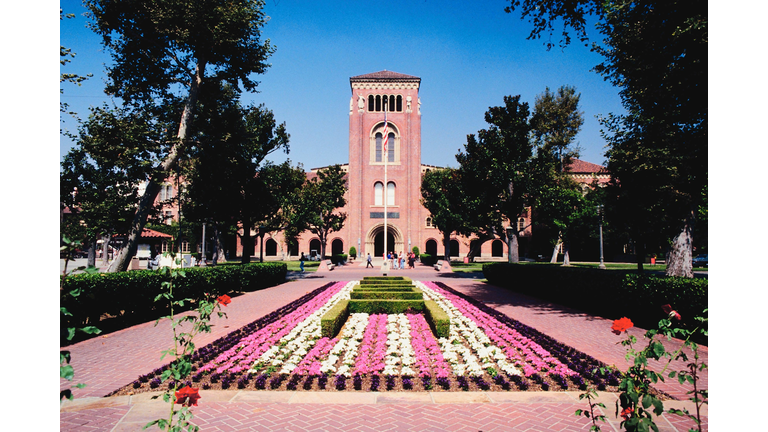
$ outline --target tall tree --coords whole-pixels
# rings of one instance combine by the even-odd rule
[[[618,213],[630,216],[624,222],[638,237],[638,266],[642,268],[645,243],[655,243],[655,236],[669,239],[670,251],[667,267],[667,275],[692,277],[692,262],[693,230],[707,180],[707,52],[708,46],[707,3],[690,0],[650,1],[613,0],[606,2],[594,0],[561,1],[511,0],[506,12],[518,9],[534,23],[529,39],[554,32],[553,23],[562,23],[561,47],[571,43],[570,31],[575,31],[578,38],[585,43],[589,40],[586,22],[589,17],[597,19],[596,29],[604,38],[600,44],[594,42],[592,49],[603,56],[604,61],[593,69],[619,88],[622,101],[628,112],[627,116],[607,116],[603,121],[606,138],[609,142],[608,167],[616,180]],[[660,191],[654,196],[648,196],[648,191]],[[653,209],[665,209],[662,215]],[[547,41],[548,49],[555,45]]]
[[[273,113],[262,105],[243,107],[237,98],[237,92],[229,86],[212,84],[204,86],[200,110],[201,118],[194,130],[196,139],[189,149],[190,163],[185,175],[187,186],[185,213],[190,217],[201,222],[211,221],[216,235],[238,225],[242,228],[241,241],[243,248],[242,262],[250,262],[254,241],[250,231],[268,218],[267,214],[274,210],[271,204],[276,198],[269,195],[268,191],[277,191],[278,186],[268,184],[260,174],[264,160],[270,154],[279,150],[288,151],[289,136],[284,124],[277,124]],[[216,257],[221,261],[224,257]]]
[[[62,202],[69,207],[83,225],[85,238],[80,239],[89,247],[89,265],[95,265],[95,243],[101,236],[107,240],[114,234],[121,234],[126,232],[135,209],[139,185],[149,174],[151,168],[144,161],[161,151],[162,145],[157,142],[157,128],[155,120],[124,109],[114,109],[105,106],[91,109],[90,117],[80,125],[76,145],[64,158],[60,178],[60,193]]]
[[[489,128],[478,131],[477,138],[472,134],[468,135],[464,151],[456,155],[467,199],[466,204],[472,219],[467,225],[479,238],[480,243],[493,238],[505,239],[508,246],[508,262],[519,262],[519,246],[516,221],[525,210],[530,200],[531,181],[527,173],[533,153],[533,147],[530,139],[529,108],[526,102],[521,103],[519,96],[504,96],[504,106],[489,108],[485,115],[486,122],[490,124]]]
[[[559,171],[563,172],[564,168],[572,157],[578,157],[578,149],[570,148],[583,124],[583,113],[579,108],[580,95],[573,86],[564,85],[559,88],[555,94],[547,87],[544,93],[536,97],[533,114],[531,118],[531,129],[539,152],[557,157]]]
[[[458,232],[464,228],[466,224],[465,204],[461,201],[465,195],[461,187],[460,170],[447,168],[427,171],[422,177],[421,190],[421,204],[429,211],[433,224],[443,235],[443,241],[445,249],[445,260],[450,261],[450,237],[453,232]]]
[[[317,172],[317,176],[306,181],[299,194],[294,197],[289,205],[291,205],[289,227],[286,231],[286,236],[288,243],[295,242],[296,237],[302,232],[308,230],[319,237],[321,244],[321,255],[324,259],[327,242],[332,232],[336,232],[341,230],[347,217],[346,213],[336,211],[346,205],[345,195],[347,190],[346,175],[340,165],[333,165]]]
[[[257,84],[252,75],[264,73],[268,66],[266,59],[274,52],[269,41],[261,41],[261,28],[266,20],[262,10],[263,2],[258,0],[85,0],[93,22],[92,28],[103,38],[104,47],[112,54],[114,64],[108,68],[107,92],[122,99],[128,105],[151,105],[175,99],[177,94],[183,95],[184,104],[179,116],[178,127],[171,129],[169,134],[175,134],[173,144],[163,159],[159,162],[139,203],[130,230],[127,243],[116,260],[112,270],[122,271],[127,269],[130,259],[136,253],[138,239],[163,181],[170,173],[189,140],[201,87],[206,83],[226,82],[238,89],[255,90]]]

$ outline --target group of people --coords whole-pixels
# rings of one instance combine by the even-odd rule
[[[392,252],[388,252],[384,258],[387,260],[391,269],[406,269],[406,262],[407,260],[408,269],[413,269],[415,265],[416,257],[415,253],[411,252],[407,255],[402,252],[398,255],[399,254]],[[372,259],[370,252],[367,256],[367,261],[366,268],[370,267],[373,268]]]

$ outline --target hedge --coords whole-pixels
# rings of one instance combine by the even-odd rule
[[[442,308],[435,302],[430,300],[425,300],[425,317],[433,332],[436,338],[442,338],[440,337],[448,338],[450,330],[450,318]]]
[[[352,290],[355,291],[409,291],[414,292],[416,289],[416,287],[412,285],[398,286],[400,285],[358,285]]]
[[[337,335],[347,320],[349,315],[349,300],[342,300],[325,313],[321,318],[321,333],[322,337],[334,338]]]
[[[88,274],[79,274],[68,276],[63,280],[63,288],[60,293],[60,306],[66,308],[72,316],[61,316],[60,328],[94,325],[100,327],[100,319],[104,314],[114,318],[111,324],[102,330],[110,331],[140,322],[156,319],[167,314],[167,302],[157,302],[153,300],[162,292],[161,284],[166,276],[157,271],[149,270],[134,270],[125,272]],[[176,279],[174,286],[174,298],[179,299],[189,298],[195,300],[203,297],[203,293],[218,295],[247,291],[253,291],[276,285],[285,281],[287,266],[283,263],[254,263],[243,265],[232,265],[188,268],[184,270],[185,277]],[[66,294],[74,290],[80,290],[81,294],[77,298]]]
[[[409,309],[420,312],[424,311],[425,307],[423,298],[416,300],[349,300],[349,307],[350,313],[363,313],[374,314],[378,313],[389,314],[398,314],[403,313]]]
[[[424,265],[431,266],[435,264],[437,260],[437,257],[429,254],[421,254],[419,257],[420,262]]]
[[[423,299],[423,295],[421,292],[417,292],[413,290],[409,291],[404,291],[400,290],[396,291],[384,290],[353,290],[350,294],[350,298],[354,300],[366,299],[387,300],[414,300]]]
[[[700,324],[694,318],[701,315],[707,304],[708,280],[703,278],[687,278],[656,276],[629,270],[602,270],[594,268],[563,267],[557,264],[524,264],[490,263],[483,265],[484,277],[492,284],[541,299],[610,319],[617,319],[625,316],[631,319],[636,326],[647,329],[656,328],[659,320],[666,317],[661,309],[662,305],[669,304],[683,316],[681,324],[693,329]]]

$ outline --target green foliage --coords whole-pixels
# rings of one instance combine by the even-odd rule
[[[349,255],[353,257],[354,259],[357,255],[357,251],[355,247],[356,246],[351,246],[349,250]]]
[[[350,308],[350,313],[365,313],[372,314],[376,313],[393,314],[399,314],[411,310],[421,312],[425,310],[424,299],[414,300],[382,300],[368,299],[366,300],[350,300],[349,306]]]
[[[348,254],[336,254],[331,257],[331,262],[335,265],[337,265],[342,264],[346,262],[348,258]]]
[[[579,109],[580,94],[576,94],[575,87],[564,85],[559,88],[556,95],[547,87],[544,93],[537,96],[535,102],[534,111],[530,121],[533,136],[539,152],[556,157],[558,171],[564,171],[565,165],[571,157],[577,156],[577,153],[569,149],[584,122],[583,113]]]
[[[459,170],[449,168],[445,169],[428,170],[422,177],[421,188],[421,203],[430,213],[433,225],[445,236],[461,230],[466,226],[468,215],[461,212],[467,207],[463,204],[463,200],[466,195],[462,190],[462,184]],[[449,248],[446,248],[446,255],[449,256]]]
[[[435,257],[429,254],[421,254],[419,257],[420,262],[425,265],[430,266],[434,265],[437,261],[437,257]]]
[[[455,156],[460,166],[459,171],[465,196],[463,201],[465,206],[463,213],[469,215],[469,219],[462,230],[465,235],[477,234],[481,240],[496,238],[506,239],[507,235],[504,224],[510,221],[516,221],[528,205],[532,186],[530,174],[528,170],[533,153],[533,147],[530,139],[529,110],[528,104],[520,101],[520,96],[504,96],[504,106],[489,108],[485,115],[489,128],[478,131],[477,136],[473,134],[468,135],[464,150]],[[514,261],[517,255],[515,250],[510,259]]]
[[[420,251],[418,247],[419,246],[413,246],[412,251],[417,257],[420,255]]]
[[[589,431],[599,431],[601,430],[597,422],[598,420],[606,423],[606,416],[595,413],[595,408],[598,407],[604,409],[607,407],[601,402],[593,402],[593,399],[597,399],[598,395],[595,389],[590,387],[586,392],[579,395],[579,400],[582,400],[586,398],[589,406],[589,411],[578,409],[574,412],[576,416],[584,416],[591,419],[592,423]]]
[[[135,270],[127,272],[113,273],[79,274],[62,279],[62,292],[76,292],[81,293],[76,297],[62,295],[60,302],[62,307],[67,309],[70,315],[61,317],[61,327],[80,326],[98,323],[102,315],[108,315],[125,324],[136,322],[148,321],[167,314],[167,305],[155,303],[156,297],[164,292],[163,284],[165,280],[162,271]],[[233,265],[191,268],[184,269],[185,277],[175,281],[174,290],[178,296],[191,299],[184,307],[177,307],[177,311],[190,307],[194,308],[197,301],[204,298],[206,293],[213,295],[221,295],[239,291],[254,291],[284,282],[287,269],[284,263],[256,263],[247,265]],[[62,345],[67,343],[62,338]]]
[[[322,336],[332,338],[337,335],[349,316],[349,300],[342,300],[325,313],[321,319],[321,332]]]
[[[350,299],[355,300],[363,300],[367,299],[378,300],[414,300],[423,299],[423,293],[412,290],[411,291],[391,290],[387,289],[385,290],[373,289],[375,290],[353,290],[350,294]]]
[[[425,319],[430,326],[436,338],[442,338],[440,337],[448,338],[450,331],[450,318],[446,313],[436,302],[429,300],[425,300]]]

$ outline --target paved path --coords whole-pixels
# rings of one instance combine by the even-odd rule
[[[195,422],[203,431],[270,430],[300,431],[333,430],[419,431],[423,430],[478,431],[575,431],[588,430],[591,423],[583,417],[575,417],[574,410],[587,407],[578,398],[578,392],[447,393],[443,392],[400,393],[310,392],[200,391],[203,397],[193,410]],[[74,390],[75,400],[63,402],[60,411],[60,431],[134,431],[153,419],[167,416],[168,404],[149,398],[149,394],[107,398],[103,396],[166,363],[160,360],[160,351],[169,347],[172,341],[169,322],[163,322],[156,326],[153,321],[76,344],[70,347],[76,382],[84,382],[88,387]],[[477,275],[442,272],[423,266],[413,270],[390,270],[389,275],[405,275],[417,280],[441,281],[511,317],[608,364],[626,367],[624,348],[616,344],[620,338],[609,331],[611,321],[531,298],[480,282]],[[203,346],[328,282],[336,280],[354,280],[381,273],[380,269],[364,269],[364,264],[340,267],[328,272],[291,274],[292,280],[282,285],[236,297],[226,309],[227,319],[213,318],[213,333],[198,336],[196,346]],[[659,423],[660,431],[687,431],[692,422],[667,414]],[[686,388],[673,383],[657,387],[682,400],[667,402],[664,406],[692,407],[685,399]],[[615,394],[602,393],[610,423],[602,425],[603,430],[620,430],[613,411]],[[643,329],[632,329],[631,333],[642,339]],[[707,362],[707,347],[701,347],[702,361]],[[671,341],[668,348],[679,346],[680,341]],[[701,383],[706,389],[708,377],[706,373]]]

